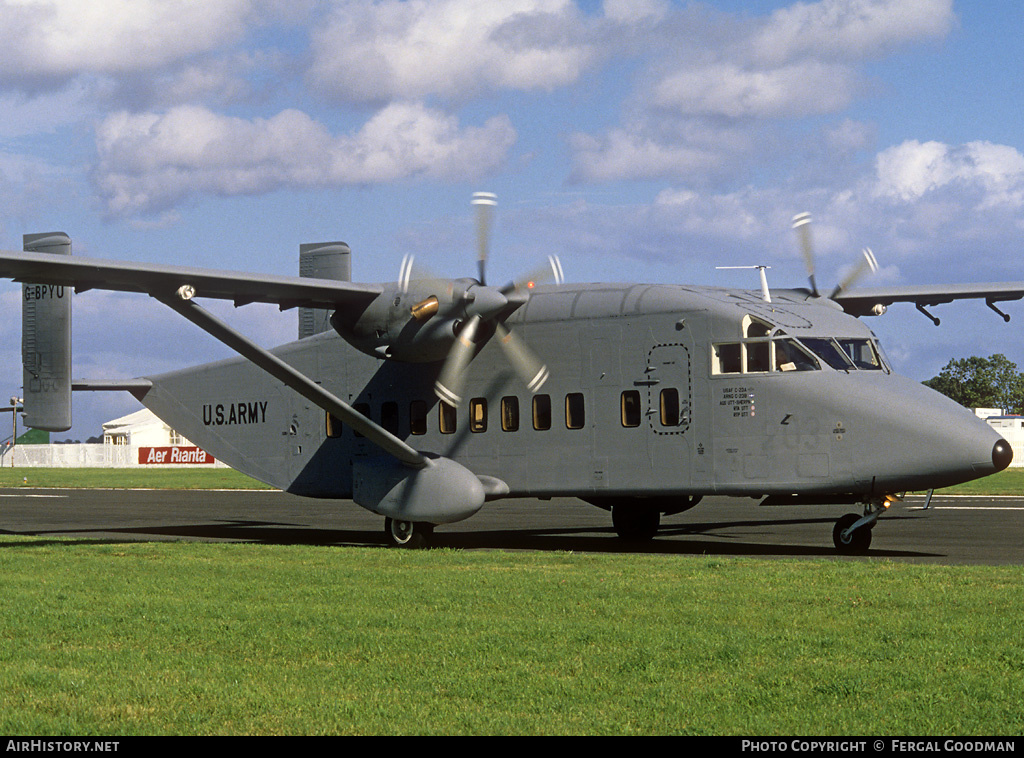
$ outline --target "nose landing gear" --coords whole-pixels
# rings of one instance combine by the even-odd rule
[[[863,516],[853,513],[845,515],[838,519],[833,529],[833,540],[838,553],[845,555],[861,555],[867,553],[871,542],[872,530],[880,515],[889,508],[892,502],[901,499],[895,495],[887,495],[881,498],[874,499],[865,504]]]

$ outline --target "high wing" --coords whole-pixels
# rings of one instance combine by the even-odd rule
[[[242,273],[188,267],[125,262],[55,254],[12,251],[0,251],[0,277],[35,284],[49,284],[73,287],[77,293],[92,289],[138,292],[163,296],[173,294],[182,286],[194,287],[194,296],[230,300],[237,306],[255,302],[277,304],[282,310],[298,306],[327,309],[334,309],[348,305],[365,306],[384,290],[380,285],[298,277]]]
[[[995,307],[994,303],[1024,299],[1024,282],[1003,282],[975,284],[860,288],[834,295],[832,299],[841,305],[846,312],[855,316],[873,315],[880,312],[879,306],[885,307],[900,302],[912,303],[927,316],[937,323],[937,319],[923,309],[927,307],[965,299],[984,299],[987,305],[1008,321],[1009,317]]]

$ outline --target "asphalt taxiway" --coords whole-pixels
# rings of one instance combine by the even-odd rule
[[[275,491],[72,490],[19,488],[0,490],[0,534],[113,541],[162,540],[241,541],[274,544],[309,544],[329,546],[384,546],[383,519],[347,501],[310,500]],[[614,536],[608,513],[573,499],[495,501],[467,521],[437,527],[432,545],[462,549],[551,550],[586,552],[644,551],[677,554],[778,557],[836,557],[831,536],[834,520],[852,509],[841,506],[758,507],[756,500],[710,497],[690,511],[664,519],[658,538],[644,545],[625,545]],[[936,496],[926,511],[923,498],[913,497],[894,505],[878,522],[867,558],[942,564],[1024,564],[1024,498]]]

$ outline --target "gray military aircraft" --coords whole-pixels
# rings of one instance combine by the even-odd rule
[[[609,511],[618,536],[640,540],[655,536],[662,516],[690,509],[706,495],[752,496],[768,504],[860,504],[861,510],[838,519],[832,534],[841,553],[865,553],[878,518],[902,492],[943,487],[999,472],[1012,462],[1011,445],[973,414],[923,385],[893,372],[873,332],[859,318],[907,301],[938,323],[925,308],[963,298],[981,298],[1007,319],[995,303],[1024,298],[1024,283],[941,287],[850,289],[852,278],[824,296],[816,287],[808,215],[794,219],[810,275],[810,287],[769,290],[761,267],[761,291],[664,284],[565,284],[556,257],[542,271],[497,288],[485,281],[493,195],[478,192],[478,277],[443,279],[422,273],[407,259],[395,284],[352,283],[349,246],[339,242],[300,246],[300,277],[268,276],[73,257],[65,233],[25,235],[24,252],[0,252],[0,275],[23,283],[24,408],[26,425],[54,431],[71,427],[71,390],[127,390],[182,435],[238,470],[291,493],[320,498],[346,498],[385,518],[385,533],[395,546],[427,545],[435,525],[464,520],[496,498],[573,496]],[[71,295],[91,289],[141,292],[153,297],[239,353],[236,358],[129,381],[88,381],[71,379]],[[195,298],[220,298],[240,306],[257,301],[300,310],[299,340],[267,351],[200,306]]]

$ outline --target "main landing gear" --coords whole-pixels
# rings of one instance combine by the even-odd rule
[[[619,538],[628,542],[638,542],[649,541],[655,537],[660,527],[661,515],[673,515],[690,509],[698,504],[703,497],[699,495],[641,499],[619,498],[608,501],[588,501],[603,507],[610,507],[613,527]]]
[[[434,525],[426,522],[417,522],[398,520],[387,517],[385,521],[384,531],[391,546],[409,549],[418,549],[427,547],[433,534]]]
[[[872,530],[880,515],[890,507],[891,503],[899,499],[896,495],[888,495],[865,504],[863,516],[853,513],[847,514],[838,519],[833,528],[833,540],[838,553],[845,555],[861,555],[867,552],[871,543],[872,535]]]
[[[629,542],[638,542],[652,540],[659,528],[661,514],[658,509],[650,507],[641,507],[626,505],[613,505],[611,511],[612,521],[616,534],[623,540]]]

